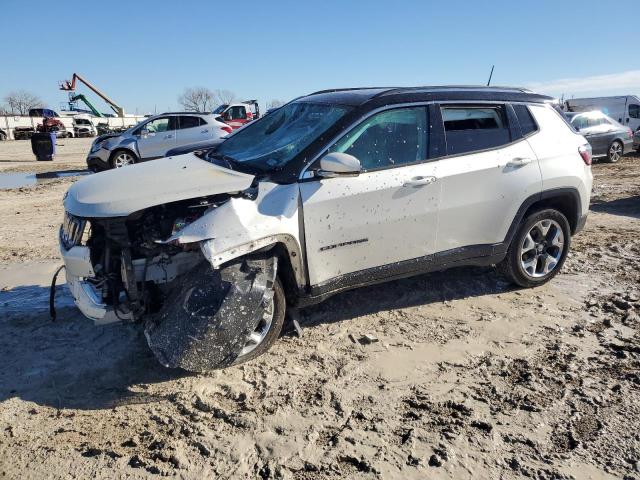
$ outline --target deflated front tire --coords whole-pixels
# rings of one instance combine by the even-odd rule
[[[199,372],[228,366],[248,360],[264,352],[277,339],[283,324],[285,310],[284,293],[276,276],[277,262],[276,257],[258,258],[247,258],[214,270],[208,262],[204,262],[182,278],[179,286],[164,300],[162,310],[146,323],[145,332],[149,345],[159,362],[165,366]]]

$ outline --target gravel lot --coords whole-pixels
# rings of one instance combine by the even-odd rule
[[[148,350],[141,330],[133,324],[96,328],[74,309],[64,288],[58,290],[59,317],[55,323],[48,320],[48,283],[59,261],[56,234],[62,214],[61,197],[75,178],[58,179],[0,192],[0,474],[1,478],[141,478],[162,475],[183,478],[260,478],[321,479],[366,478],[640,479],[640,156],[628,156],[616,165],[594,164],[594,196],[586,229],[575,239],[564,272],[546,286],[530,290],[514,290],[490,268],[461,268],[344,293],[304,312],[303,338],[287,332],[269,353],[247,364],[200,376],[160,368]],[[67,139],[54,162],[33,162],[29,142],[0,142],[0,173],[81,169],[91,139]],[[380,341],[364,345],[356,341],[368,333]]]

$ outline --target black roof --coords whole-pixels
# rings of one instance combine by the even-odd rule
[[[449,86],[388,87],[383,88],[375,87],[334,89],[315,92],[299,99],[301,101],[309,101],[357,106],[376,99],[380,100],[374,103],[386,103],[420,101],[468,100],[473,101],[487,100],[500,101],[512,101],[542,103],[555,100],[551,97],[538,94],[523,88],[495,86],[466,86],[453,85]]]

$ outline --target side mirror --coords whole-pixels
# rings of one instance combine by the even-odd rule
[[[316,175],[323,178],[330,178],[348,176],[358,176],[361,172],[362,168],[359,160],[354,156],[344,153],[329,153],[320,159],[320,169],[316,171]]]

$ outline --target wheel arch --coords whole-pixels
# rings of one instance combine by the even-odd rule
[[[579,231],[583,214],[581,207],[580,194],[576,188],[568,187],[566,188],[560,188],[544,191],[538,194],[528,197],[522,204],[512,222],[504,242],[507,247],[510,244],[521,221],[534,211],[546,208],[552,208],[561,212],[567,219],[569,223],[572,235]]]
[[[281,234],[266,237],[233,247],[221,252],[213,253],[212,246],[207,240],[200,245],[204,255],[214,268],[218,268],[241,257],[268,252],[278,258],[278,273],[288,299],[299,294],[306,287],[306,271],[305,264],[299,244],[291,235]]]
[[[136,160],[139,160],[139,156],[133,149],[128,147],[129,146],[118,146],[110,153],[109,157],[109,161],[111,162],[115,155],[119,152],[124,151],[129,153],[133,155]]]

